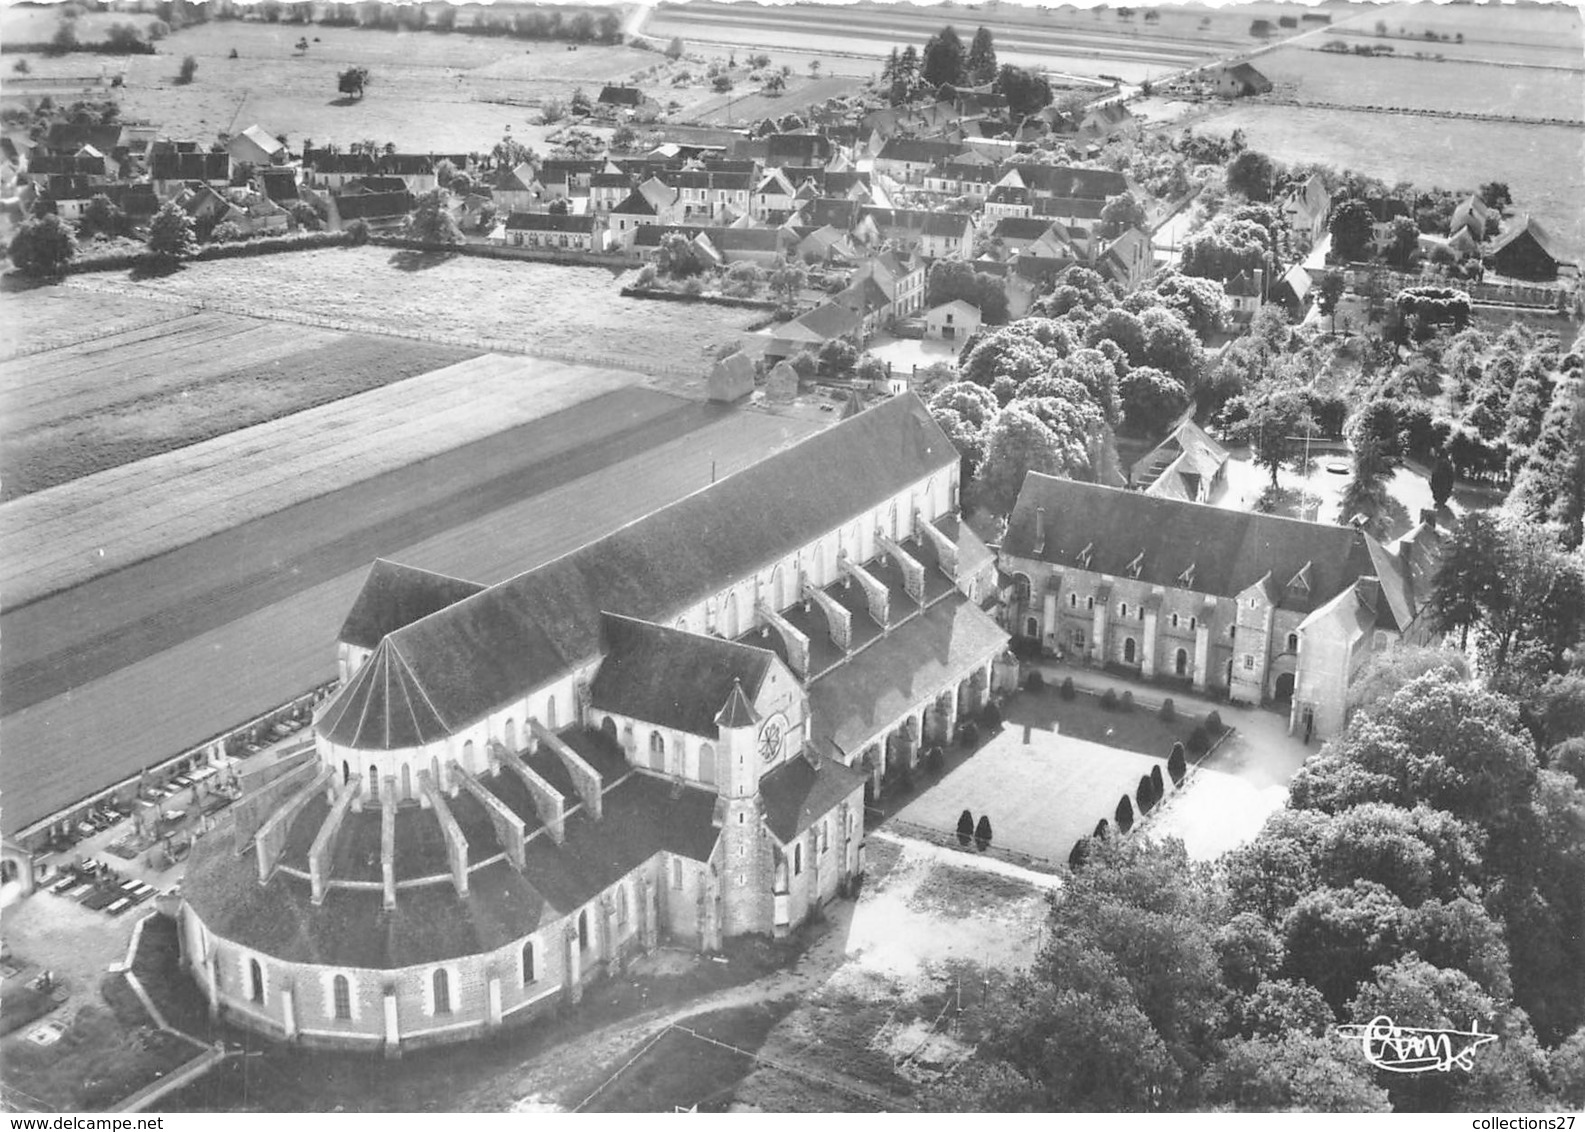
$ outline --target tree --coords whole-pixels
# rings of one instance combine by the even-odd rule
[[[1401,216],[1394,219],[1389,227],[1388,239],[1384,254],[1387,261],[1395,267],[1408,268],[1418,254],[1418,243],[1420,231],[1414,220],[1406,216]]]
[[[956,827],[957,838],[960,846],[967,847],[973,838],[975,829],[974,819],[970,810],[964,809],[961,814]]]
[[[1482,200],[1489,208],[1501,213],[1510,208],[1513,202],[1509,185],[1505,182],[1494,181],[1480,186],[1479,193]]]
[[[666,57],[674,62],[681,59],[684,55],[685,49],[684,43],[680,37],[675,37],[669,42],[665,52]]]
[[[1336,315],[1339,304],[1346,288],[1346,281],[1341,272],[1329,272],[1321,277],[1316,293],[1317,310],[1324,316],[1330,317],[1332,333],[1336,334]]]
[[[57,214],[49,213],[25,221],[12,238],[7,252],[14,267],[24,275],[33,278],[52,278],[61,274],[76,252],[76,245],[70,228]]]
[[[106,46],[112,53],[123,54],[142,52],[143,47],[143,38],[138,28],[130,24],[115,23],[110,26],[106,33]]]
[[[1035,112],[1051,104],[1053,97],[1049,82],[1037,71],[1018,67],[1004,63],[997,72],[994,87],[995,91],[1007,99],[1009,112],[1015,119]]]
[[[1358,198],[1347,198],[1335,204],[1327,227],[1333,239],[1333,253],[1339,259],[1345,261],[1358,261],[1366,258],[1371,242],[1374,218],[1368,205]]]
[[[656,257],[656,264],[660,273],[676,279],[684,279],[702,274],[705,269],[705,263],[691,239],[682,232],[671,232],[663,236]]]
[[[180,84],[190,84],[194,79],[198,65],[195,56],[188,55],[183,58],[180,64],[176,81]]]
[[[1117,236],[1130,227],[1144,228],[1148,222],[1144,206],[1130,193],[1122,193],[1108,198],[1101,212],[1101,218],[1104,233],[1109,236]]]
[[[403,227],[403,235],[407,238],[433,245],[455,245],[464,243],[465,239],[451,211],[452,202],[451,193],[438,188],[418,197],[414,208],[408,215]]]
[[[361,66],[354,66],[338,73],[338,90],[341,94],[361,99],[365,93],[365,89],[371,80],[369,69]]]
[[[796,303],[801,292],[808,282],[808,270],[800,261],[781,256],[769,274],[767,282],[772,293],[784,306],[791,307]]]
[[[74,22],[70,20],[62,20],[57,27],[50,44],[50,53],[55,54],[66,54],[77,50],[79,46],[78,38]]]
[[[1170,753],[1168,763],[1168,772],[1175,785],[1181,785],[1186,773],[1186,759],[1184,747],[1181,742],[1175,742]]]
[[[1230,1043],[1221,1060],[1208,1070],[1206,1088],[1212,1102],[1245,1112],[1297,1111],[1342,1113],[1391,1112],[1387,1091],[1372,1083],[1367,1066],[1359,1056],[1357,1042],[1333,1033],[1324,1036],[1287,1032],[1257,1039],[1239,1038]]]
[[[149,253],[157,259],[170,263],[193,256],[199,250],[192,217],[184,210],[173,202],[166,202],[150,222],[146,243]]]
[[[1125,833],[1131,830],[1134,820],[1134,813],[1132,804],[1129,796],[1125,794],[1121,798],[1114,813],[1115,823],[1120,830]]]
[[[1162,433],[1190,404],[1190,396],[1181,383],[1154,367],[1142,366],[1130,371],[1118,385],[1125,420],[1131,430],[1140,435],[1152,436]]]
[[[988,849],[992,841],[993,834],[992,827],[987,815],[982,814],[975,827],[974,834],[975,846],[982,851]]]
[[[1560,376],[1531,451],[1521,468],[1510,500],[1515,510],[1533,522],[1555,524],[1561,532],[1562,545],[1578,548],[1585,537],[1585,381],[1577,370]]]
[[[966,65],[967,79],[970,83],[978,85],[990,82],[995,78],[997,71],[997,63],[992,32],[982,25],[977,30],[969,50]]]
[[[1226,168],[1226,184],[1229,191],[1239,193],[1250,201],[1263,202],[1270,200],[1277,168],[1268,156],[1255,150],[1245,150],[1232,160]]]
[[[1280,469],[1301,456],[1303,449],[1302,436],[1315,428],[1304,392],[1291,386],[1281,386],[1261,394],[1249,406],[1249,413],[1237,428],[1241,439],[1252,446],[1256,464],[1270,471],[1273,491],[1279,486],[1278,475]]]
[[[928,40],[922,54],[922,80],[933,87],[959,84],[963,81],[965,65],[965,52],[961,40],[953,27],[949,25]]]
[[[100,234],[108,236],[124,236],[131,228],[125,212],[113,203],[106,194],[96,194],[84,210],[79,226],[80,233],[85,236]]]
[[[593,104],[587,92],[583,88],[579,87],[574,90],[570,98],[570,104],[571,112],[576,116],[586,116],[593,112]]]
[[[979,503],[995,514],[1002,515],[1010,511],[1028,473],[1033,470],[1056,476],[1089,469],[1083,433],[1066,426],[1060,436],[1046,423],[1054,417],[1061,417],[1065,425],[1072,419],[1074,407],[1045,397],[1037,403],[1016,401],[998,412],[986,429],[985,454],[979,472],[977,490]]]
[[[1455,483],[1455,473],[1452,463],[1444,456],[1439,456],[1433,466],[1430,478],[1430,488],[1435,506],[1440,509],[1445,507],[1452,494]]]

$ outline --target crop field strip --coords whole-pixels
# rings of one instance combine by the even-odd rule
[[[418,377],[0,504],[0,537],[7,549],[0,570],[0,588],[7,610],[81,581],[302,501],[529,421],[604,392],[637,383],[641,375],[505,356],[487,355]]]
[[[269,604],[86,682],[73,681],[70,691],[0,717],[0,789],[8,801],[0,819],[7,834],[97,788],[125,778],[333,677],[335,635],[375,556],[491,583],[546,562],[706,485],[712,472],[723,478],[827,423],[780,418],[757,412],[728,412],[691,402],[670,421],[671,433],[646,439],[630,433],[579,448],[580,469],[560,460],[543,482],[520,483],[504,501],[486,500],[471,517],[450,502],[432,503],[399,525],[391,541],[362,547],[355,567]],[[345,517],[382,509],[384,499],[407,500],[411,483],[399,475],[387,475],[298,508],[282,518],[294,529],[314,533],[293,517],[312,511],[333,531],[345,526]],[[181,578],[217,573],[227,564],[208,541],[177,552]],[[0,633],[14,641],[16,615],[0,618]],[[436,531],[417,541],[411,533],[439,515]],[[60,600],[92,599],[92,587],[81,587]],[[106,593],[101,607],[114,610],[125,594]],[[127,576],[135,593],[138,568],[101,581]],[[479,451],[477,444],[456,453],[464,461]],[[461,506],[479,503],[472,491],[461,496]],[[269,545],[262,534],[250,541],[262,551]],[[657,396],[636,389],[617,396]]]
[[[209,312],[42,355],[9,365],[0,392],[0,469],[7,501],[377,388],[477,356],[477,350],[285,325]]]
[[[0,294],[0,362],[90,342],[179,319],[197,312],[197,305],[157,303],[135,296],[120,295],[90,298],[71,288],[52,286]]]

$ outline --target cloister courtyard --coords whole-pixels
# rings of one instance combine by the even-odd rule
[[[1092,670],[1050,666],[1044,689],[1020,691],[1005,703],[1003,726],[935,782],[919,781],[918,794],[889,804],[900,833],[914,827],[951,832],[963,810],[990,818],[995,849],[1055,864],[1066,862],[1076,840],[1092,833],[1102,817],[1115,826],[1114,813],[1123,794],[1135,797],[1141,776],[1160,766],[1167,793],[1144,821],[1135,824],[1148,837],[1182,837],[1192,857],[1208,860],[1248,839],[1286,799],[1288,780],[1319,743],[1307,746],[1286,732],[1286,715],[1266,709],[1237,707],[1189,695],[1174,695],[1174,719],[1161,720],[1157,708],[1166,691],[1121,680]],[[1181,788],[1173,786],[1166,764],[1174,741],[1186,742],[1194,727],[1213,709],[1233,731],[1197,766],[1193,765]],[[1108,689],[1132,692],[1138,701],[1130,712],[1102,707],[1098,694]],[[1078,692],[1070,701],[1059,693],[1063,677],[1073,676]]]

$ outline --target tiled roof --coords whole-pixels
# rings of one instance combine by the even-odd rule
[[[402,216],[411,210],[413,202],[410,193],[400,192],[342,195],[335,198],[338,212],[343,221],[358,219],[381,219]]]
[[[584,215],[519,212],[511,212],[505,223],[506,230],[591,233],[601,224],[596,216]]]
[[[209,181],[229,178],[231,170],[231,159],[229,153],[162,153],[154,156],[151,163],[151,175],[154,180],[188,180]]]
[[[656,209],[640,191],[636,189],[614,207],[611,212],[626,215],[656,216]]]
[[[642,93],[638,88],[608,85],[602,89],[598,99],[599,104],[629,107],[638,107],[642,102]]]
[[[1249,513],[1031,473],[1025,480],[1003,541],[1003,554],[1074,566],[1087,546],[1091,550],[1090,571],[1127,576],[1129,564],[1142,553],[1141,582],[1182,589],[1228,598],[1269,577],[1279,607],[1307,614],[1361,577],[1378,573],[1380,543],[1355,529],[1256,513]],[[1308,562],[1311,566],[1309,591],[1288,590],[1288,583]],[[1043,551],[1035,552],[1036,509],[1045,508]],[[1190,565],[1195,566],[1191,588],[1178,579]]]
[[[888,400],[549,564],[501,583],[388,635],[402,664],[400,679],[410,677],[436,716],[453,732],[601,655],[601,625],[603,612],[666,622],[710,594],[831,531],[883,498],[956,463],[957,453],[916,395],[902,395]],[[357,680],[335,700],[326,718],[354,691]]]
[[[712,636],[693,633],[607,613],[603,618],[605,655],[591,685],[591,703],[597,708],[696,736],[717,737],[716,717],[737,685],[743,688],[754,697],[776,654]]]
[[[960,147],[956,143],[934,140],[895,137],[886,141],[876,160],[892,160],[920,164],[933,164],[951,157],[959,151]]]
[[[1124,174],[1108,170],[1037,164],[1019,164],[1015,170],[1024,184],[1031,189],[1057,197],[1070,198],[1084,198],[1101,200],[1130,191],[1128,181]]]
[[[362,750],[393,750],[417,747],[444,738],[449,732],[446,724],[399,649],[387,635],[379,644],[347,685],[342,689],[316,725],[319,733],[338,746]]]
[[[338,634],[338,641],[358,647],[372,649],[388,634],[484,589],[483,585],[380,559],[373,564],[355,601]]]
[[[998,221],[993,231],[993,237],[1003,239],[1034,240],[1045,234],[1052,227],[1052,222],[1048,219],[1037,217],[1004,217]]]
[[[821,758],[818,768],[802,757],[794,757],[761,779],[760,788],[764,804],[764,820],[772,835],[785,845],[831,812],[836,805],[862,789],[865,779],[863,774],[831,758]]]

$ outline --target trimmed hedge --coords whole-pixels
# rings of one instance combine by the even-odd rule
[[[1168,772],[1176,786],[1181,784],[1186,774],[1186,761],[1184,745],[1180,742],[1174,744],[1168,759]]]
[[[1128,690],[1123,691],[1119,700],[1119,706],[1121,711],[1126,713],[1133,711],[1134,702],[1132,692]]]
[[[982,851],[986,850],[992,842],[992,828],[987,815],[982,814],[979,819],[974,832],[974,839],[976,847]]]
[[[1089,857],[1089,838],[1080,838],[1075,843],[1069,857],[1069,867],[1075,869],[1084,865]]]
[[[1109,711],[1116,710],[1118,705],[1118,698],[1114,689],[1108,688],[1102,695],[1100,699],[1100,706],[1104,709]]]
[[[1003,721],[1001,712],[995,703],[988,702],[980,712],[980,721],[986,727],[993,730],[1001,726]]]
[[[1029,673],[1025,680],[1025,689],[1032,691],[1039,691],[1044,689],[1045,685],[1043,674],[1038,669]]]
[[[1110,830],[1110,823],[1104,818],[1099,820],[1092,835],[1095,840],[1104,840],[1109,836]]]
[[[979,737],[979,728],[972,720],[963,723],[958,731],[961,744],[966,747],[972,747],[977,744]]]
[[[1130,797],[1125,794],[1121,798],[1114,814],[1115,823],[1120,830],[1125,833],[1130,830],[1134,822],[1134,810]]]
[[[924,760],[928,770],[935,774],[940,774],[944,767],[944,755],[940,746],[935,745],[928,750]]]
[[[959,845],[966,848],[973,839],[975,824],[973,816],[970,810],[964,809],[961,814],[957,824],[956,832]]]
[[[1211,739],[1203,723],[1196,726],[1189,737],[1187,745],[1189,752],[1197,756],[1203,755],[1210,749]]]
[[[1075,699],[1076,693],[1074,683],[1071,676],[1064,678],[1060,690],[1062,698],[1065,700],[1071,701]]]
[[[1158,764],[1152,767],[1150,778],[1153,794],[1158,801],[1165,795],[1165,786],[1161,766]]]
[[[1153,806],[1156,800],[1150,775],[1142,775],[1138,784],[1135,795],[1140,814],[1148,813]]]
[[[1176,711],[1174,702],[1170,697],[1163,700],[1159,710],[1159,718],[1164,722],[1172,722],[1176,717]]]
[[[1212,710],[1205,719],[1204,724],[1209,735],[1214,738],[1223,734],[1226,729],[1217,710]]]

